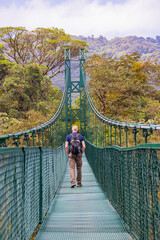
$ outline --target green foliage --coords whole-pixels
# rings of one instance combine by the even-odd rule
[[[2,55],[4,54],[0,54],[0,86],[2,82],[5,77],[9,72],[9,70],[12,66],[14,64],[10,62]]]
[[[127,121],[142,122],[140,121],[146,122],[151,120],[157,122],[160,116],[160,101],[159,78],[160,80],[159,67],[160,67],[158,63],[153,63],[148,61],[144,62],[140,61],[140,56],[136,53],[131,53],[133,54],[123,56],[119,59],[111,57],[107,59],[104,56],[94,55],[88,60],[86,66],[86,70],[90,77],[90,80],[88,85],[90,90],[90,94],[96,106],[101,112],[109,117],[118,120]]]
[[[0,28],[0,41],[4,42],[3,50],[4,54],[9,61],[13,61],[20,65],[25,66],[26,64],[30,64],[35,63],[42,67],[42,75],[49,75],[50,78],[54,77],[57,74],[62,71],[62,67],[64,64],[64,48],[71,48],[71,57],[75,57],[75,56],[79,55],[79,49],[84,48],[88,45],[84,41],[74,40],[71,39],[70,35],[65,33],[62,29],[54,28],[38,28],[32,31],[29,31],[22,27],[6,27],[4,28]]]
[[[8,134],[9,133],[13,133],[30,129],[31,128],[39,125],[48,120],[48,117],[45,116],[39,112],[34,110],[29,110],[31,111],[26,112],[25,118],[15,119],[17,118],[10,117],[5,113],[1,113],[0,116],[0,135]]]
[[[9,71],[8,75],[5,78],[3,84],[1,88],[2,93],[0,97],[0,112],[3,113],[2,116],[1,126],[3,130],[3,134],[9,132],[14,132],[14,130],[23,130],[32,127],[36,126],[45,121],[52,116],[58,107],[61,100],[62,95],[62,91],[58,88],[53,86],[50,79],[42,75],[40,67],[35,64],[31,64],[24,67],[16,63]]]
[[[134,36],[130,36],[122,38],[116,38],[109,40],[102,36],[97,37],[91,36],[86,37],[82,36],[71,36],[74,40],[78,39],[82,41],[86,41],[88,45],[88,53],[86,53],[86,56],[90,56],[94,54],[98,54],[100,55],[104,53],[105,58],[113,57],[117,57],[118,59],[123,56],[127,54],[129,54],[129,55],[134,52],[138,52],[143,60],[145,59],[149,60],[150,59],[156,59],[157,57],[159,64],[160,54],[160,41],[158,36],[157,35],[156,39],[150,38],[146,38]],[[56,85],[63,89],[64,83],[63,78],[59,75],[57,75],[53,80]],[[78,81],[79,76],[76,76],[74,79]],[[73,63],[72,66],[73,68]]]
[[[52,83],[50,79],[57,75],[59,73],[64,71],[63,64],[64,66],[64,48],[71,48],[71,57],[79,56],[79,49],[87,47],[87,45],[84,41],[72,40],[70,35],[66,34],[62,29],[54,28],[38,28],[32,31],[29,31],[22,27],[4,27],[6,28],[0,28],[0,79],[1,83],[0,88],[0,108],[1,116],[0,121],[1,129],[1,134],[4,134],[27,129],[38,125],[46,121],[50,118],[59,106],[62,95],[62,91],[57,87],[53,87]]]

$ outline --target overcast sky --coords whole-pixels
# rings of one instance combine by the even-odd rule
[[[102,35],[110,39],[116,37],[122,37],[131,35],[135,35],[145,37],[156,37],[156,35],[160,35],[160,0],[0,0],[0,27],[13,26],[21,26],[25,27],[29,30],[38,27],[56,27],[64,29],[67,34],[90,36],[92,35],[96,36]]]

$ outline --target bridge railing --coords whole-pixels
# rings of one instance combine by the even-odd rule
[[[67,81],[66,82],[65,90],[59,107],[53,117],[44,123],[31,129],[11,134],[0,136],[0,239],[29,240],[39,223],[41,223],[45,216],[58,188],[64,172],[65,171],[68,158],[65,151],[64,144],[66,132],[66,112],[65,105],[67,93]],[[65,68],[65,74],[66,80],[68,79],[70,72]]]
[[[125,147],[130,147],[145,143],[153,143],[160,142],[160,125],[154,124],[148,124],[138,123],[140,124],[129,122],[117,121],[106,116],[100,113],[94,104],[90,96],[86,81],[86,74],[83,65],[81,67],[81,78],[83,79],[86,99],[87,100],[86,107],[86,136],[88,140],[98,146],[102,147],[115,145]]]
[[[123,148],[114,146],[101,148],[94,145],[87,141],[86,142],[86,156],[99,183],[105,194],[119,214],[129,232],[137,239],[154,240],[159,240],[159,230],[160,208],[159,203],[160,197],[159,186],[160,182],[159,178],[160,164],[160,144],[147,144],[141,145],[131,148]]]
[[[49,148],[30,147],[26,148],[1,148],[0,151],[0,211],[0,239],[29,240],[39,223],[41,223],[46,214],[59,186],[61,179],[66,168],[67,158],[64,147],[62,146],[56,150]]]

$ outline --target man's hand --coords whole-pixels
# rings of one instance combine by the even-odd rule
[[[85,147],[85,143],[86,142],[82,141],[82,154],[85,150],[86,146]]]

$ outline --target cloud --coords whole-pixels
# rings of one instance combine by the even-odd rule
[[[144,36],[144,37],[148,36],[155,37],[156,35],[160,35],[160,26],[159,28],[160,16],[159,12],[160,6],[160,0],[128,0],[117,3],[108,0],[106,3],[100,4],[100,0],[82,0],[78,1],[72,0],[67,0],[53,5],[51,1],[43,0],[29,0],[19,7],[13,4],[8,7],[0,7],[0,27],[11,26],[23,26],[29,29],[33,29],[37,27],[54,27],[63,28],[67,34],[68,33],[78,35],[83,35],[87,36],[92,34],[96,36],[102,35],[107,37],[108,39],[119,36],[121,37],[131,35]]]

